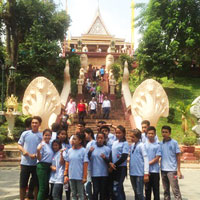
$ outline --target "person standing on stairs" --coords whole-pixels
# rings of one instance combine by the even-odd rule
[[[73,99],[72,97],[69,102],[68,102],[65,110],[67,114],[68,115],[71,122],[72,125],[74,121],[74,116],[76,112],[76,104],[74,100]]]
[[[98,95],[98,100],[100,115],[101,113],[101,109],[104,98],[104,96],[102,92],[100,91]]]
[[[104,77],[105,71],[103,64],[100,69],[101,80],[104,81]]]
[[[104,100],[102,104],[103,115],[103,119],[108,119],[109,117],[111,107],[111,103],[109,99],[108,101],[108,97],[106,96],[105,95]]]
[[[94,119],[95,114],[96,116],[97,110],[97,102],[96,102],[94,97],[91,98],[93,99],[89,102],[89,106],[90,114],[91,119]]]
[[[81,99],[80,102],[77,107],[78,115],[79,122],[84,122],[85,113],[86,111],[86,107],[83,99]]]

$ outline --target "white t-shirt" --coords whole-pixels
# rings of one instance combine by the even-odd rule
[[[111,105],[110,100],[104,100],[102,106],[102,108],[107,107],[108,108],[109,107],[110,109]]]
[[[89,104],[90,110],[95,110],[97,106],[97,102],[95,101],[90,101]]]

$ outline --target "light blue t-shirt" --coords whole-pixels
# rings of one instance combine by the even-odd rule
[[[41,151],[40,149],[41,156],[41,160],[39,161],[38,159],[38,162],[52,163],[52,161],[54,153],[52,149],[51,143],[48,144],[43,141],[42,142],[43,145]]]
[[[89,152],[90,148],[97,142],[94,140],[92,140],[88,142],[86,146],[86,151]],[[91,163],[89,159],[88,167],[88,171],[91,171]]]
[[[82,147],[83,148],[77,149],[72,149],[74,148],[69,149],[68,153],[67,154],[67,158],[64,157],[64,160],[65,158],[68,163],[69,161],[69,179],[80,180],[84,179],[83,178],[83,168],[84,162],[87,162],[88,164],[88,156],[86,152],[86,149]]]
[[[51,171],[49,183],[63,184],[64,182],[64,175],[65,165],[61,165],[60,162],[60,151],[59,151],[55,153],[52,160],[52,166],[55,166],[56,167],[56,171]]]
[[[118,139],[116,142],[115,140],[112,146],[112,162],[115,163],[120,159],[122,154],[128,154],[129,152],[129,145],[127,141],[121,142],[120,143]],[[127,166],[127,160],[125,161],[121,164],[118,166]]]
[[[67,151],[72,147],[71,144],[62,143],[62,149],[66,149]]]
[[[141,140],[144,144],[145,143],[148,141],[148,138],[146,134],[144,133],[143,132],[141,136]],[[159,143],[159,140],[157,135],[155,135],[154,140],[155,138],[155,142]]]
[[[108,167],[106,163],[102,157],[101,158],[101,154],[103,154],[107,157],[105,158],[109,158],[110,152],[111,151],[109,147],[105,146],[105,145],[101,147],[98,147],[95,143],[93,146],[94,148],[93,153],[92,151],[90,162],[91,160],[91,171],[92,177],[103,177],[108,176]]]
[[[144,176],[144,174],[148,174],[149,170],[149,166],[147,154],[143,143],[139,141],[136,145],[136,147],[135,148],[135,143],[131,145],[130,158],[130,176]]]
[[[27,130],[29,131],[24,131],[21,135],[19,140],[18,143],[19,144],[29,153],[32,154],[36,154],[37,152],[37,147],[40,143],[42,139],[42,133],[38,132],[37,133],[33,133],[32,130]],[[34,166],[37,164],[37,158],[33,159],[32,160],[29,156],[25,156],[21,154],[21,165]]]
[[[161,170],[164,171],[177,171],[177,163],[176,154],[180,153],[181,152],[179,148],[178,144],[176,140],[171,139],[170,141],[162,142],[161,143]]]
[[[149,162],[152,160],[157,156],[161,156],[161,153],[160,144],[156,142],[152,143],[148,141],[145,144],[145,148],[147,153]],[[151,165],[149,165],[149,172],[154,173],[159,173],[160,169],[158,161],[157,163],[155,163]]]
[[[105,72],[104,68],[100,68],[100,73],[102,76]]]
[[[116,141],[116,136],[114,134],[110,133],[109,132],[108,137],[106,143],[107,146],[111,149],[112,149],[112,144],[113,146],[114,141]]]

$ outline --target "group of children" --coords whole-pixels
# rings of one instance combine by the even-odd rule
[[[162,126],[162,130],[163,141],[159,143],[156,133],[156,129],[146,120],[142,122],[142,133],[139,129],[135,129],[130,132],[131,146],[126,139],[126,130],[122,125],[114,126],[103,121],[99,121],[97,125],[97,132],[95,135],[92,129],[86,127],[84,121],[79,123],[75,132],[68,141],[67,128],[54,124],[53,132],[49,129],[43,130],[43,137],[38,130],[41,123],[41,117],[33,117],[31,123],[31,129],[23,132],[18,142],[20,151],[22,152],[20,182],[20,199],[24,200],[27,186],[30,174],[32,175],[33,183],[35,187],[34,195],[34,199],[41,200],[49,199],[58,200],[62,200],[63,186],[66,192],[66,199],[69,200],[71,195],[72,200],[84,200],[85,198],[95,200],[107,200],[111,199],[122,200],[126,200],[123,183],[127,174],[127,169],[128,157],[130,157],[129,164],[129,173],[136,200],[151,200],[151,192],[153,189],[154,199],[160,200],[159,177],[161,167],[161,175],[163,183],[165,200],[170,200],[170,184],[176,200],[181,200],[181,196],[178,184],[178,177],[181,178],[180,165],[180,151],[177,142],[170,137],[171,129],[169,126]],[[115,133],[110,133],[110,128],[114,128]],[[145,184],[145,199],[143,192]],[[161,157],[161,166],[159,166],[159,161]],[[49,183],[51,186],[49,191]]]

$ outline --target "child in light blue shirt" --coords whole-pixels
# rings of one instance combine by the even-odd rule
[[[129,145],[127,141],[126,140],[126,129],[122,126],[120,125],[116,127],[116,131],[115,131],[117,139],[113,144],[112,147],[112,163],[110,163],[111,168],[113,169],[112,174],[113,172],[113,182],[114,180],[113,189],[113,194],[115,199],[120,200],[125,200],[126,198],[123,185],[124,180],[127,174],[127,160],[129,152]]]
[[[72,143],[72,147],[68,152],[66,157],[64,157],[64,158],[66,162],[64,176],[65,174],[64,183],[66,183],[69,181],[72,194],[72,199],[77,199],[78,196],[80,200],[84,200],[84,183],[86,183],[87,179],[88,155],[87,157],[86,149],[83,147],[84,143],[84,134],[80,133],[75,133],[77,134],[73,136]]]
[[[88,199],[88,200],[92,200],[92,186],[91,181],[92,183],[91,176],[91,163],[89,160],[88,166],[87,181],[85,184],[85,187],[86,195]],[[87,152],[89,151],[90,147],[91,147],[97,142],[94,139],[94,133],[91,128],[86,128],[84,131],[86,137],[86,141],[87,143],[86,148]]]
[[[130,171],[129,170],[131,182],[135,195],[135,199],[138,200],[144,200],[143,190],[144,184],[144,182],[148,182],[149,178],[149,166],[147,154],[143,143],[141,141],[141,132],[139,129],[135,129],[131,131],[131,139],[133,143],[131,146],[130,157],[130,167],[129,165]]]
[[[71,147],[71,143],[70,145],[67,132],[67,130],[62,127],[61,127],[57,134],[57,137],[61,143],[62,147],[62,153],[63,151],[65,155]],[[65,188],[66,198],[68,200],[70,200],[70,196],[71,192],[70,188],[69,183],[66,183],[65,187],[67,184],[67,191]],[[64,159],[61,158],[63,163],[64,163]]]
[[[150,125],[150,121],[146,120],[143,120],[141,123],[142,131],[141,140],[144,144],[147,140],[148,141],[147,133],[147,129],[148,129]],[[156,134],[155,136],[155,142],[157,142],[158,144],[159,140],[157,136]]]
[[[45,129],[43,132],[43,141],[38,145],[37,150],[37,156],[38,160],[37,169],[37,173],[39,184],[39,191],[37,196],[37,200],[43,200],[47,197],[48,193],[48,188],[50,173],[50,168],[52,161],[52,160],[54,153],[51,147],[51,146],[50,142],[52,133],[50,129]]]
[[[52,160],[51,171],[49,183],[51,184],[51,192],[53,199],[62,200],[63,187],[64,179],[64,172],[65,168],[64,163],[61,162],[61,154],[60,150],[62,147],[61,142],[57,139],[52,142],[52,148],[54,152],[54,155]]]
[[[180,150],[178,144],[176,140],[171,139],[171,127],[169,126],[163,126],[161,130],[162,132],[163,140],[161,143],[161,173],[164,191],[164,199],[170,199],[170,186],[171,186],[174,196],[176,200],[182,200],[178,182],[178,178],[182,178],[182,175],[180,169]]]
[[[149,164],[149,182],[145,183],[145,196],[146,200],[151,200],[151,192],[153,189],[154,199],[155,200],[160,200],[160,181],[159,183],[160,178],[159,173],[160,169],[159,164],[159,160],[161,156],[160,144],[155,141],[156,130],[155,127],[151,126],[149,126],[147,130],[147,135],[148,139],[145,144],[145,148],[148,156]]]
[[[110,152],[110,148],[105,145],[106,144],[105,141],[106,138],[105,134],[100,132],[100,133],[97,134],[97,140],[95,144],[93,144],[89,151],[88,155],[91,163],[91,173],[93,185],[93,199],[98,199],[99,194],[100,195],[100,199],[107,199],[105,198],[106,192],[105,194],[107,181],[108,173],[108,165]]]
[[[42,139],[42,133],[39,132],[39,128],[41,124],[42,120],[39,116],[34,116],[31,120],[31,130],[24,131],[20,137],[19,141],[18,142],[18,147],[22,154],[21,157],[20,177],[20,199],[24,199],[25,198],[26,190],[28,183],[30,175],[32,176],[30,184],[35,192],[34,196],[37,196],[37,190],[34,188],[38,187],[37,180],[36,168],[37,160],[37,147],[40,143]],[[31,191],[30,189],[29,192]]]

